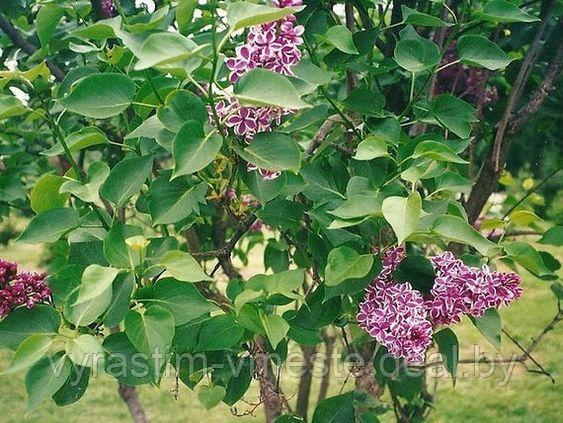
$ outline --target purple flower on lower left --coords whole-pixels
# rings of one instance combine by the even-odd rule
[[[38,304],[45,303],[50,303],[52,300],[52,292],[45,282],[46,273],[23,272],[17,273],[17,263],[10,262],[0,259],[0,317],[6,317],[13,310],[18,307],[23,306],[29,309]]]

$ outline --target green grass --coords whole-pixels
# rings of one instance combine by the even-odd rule
[[[472,369],[467,366],[461,367],[455,389],[448,377],[438,379],[435,409],[430,416],[430,421],[437,422],[465,421],[496,422],[502,419],[512,422],[554,422],[560,419],[561,411],[560,400],[563,396],[563,391],[560,379],[563,375],[563,365],[560,359],[560,346],[561,326],[546,337],[534,353],[535,357],[548,369],[557,381],[553,385],[547,377],[527,372],[522,367],[517,365],[507,386],[498,386],[503,377],[503,372],[498,370],[489,378],[462,377],[462,373]],[[0,422],[38,421],[49,422],[70,420],[84,422],[129,421],[128,411],[118,396],[116,381],[104,375],[92,380],[85,395],[77,404],[61,408],[50,402],[30,414],[26,414],[26,396],[22,374],[0,377]],[[141,400],[153,422],[190,421],[204,421],[208,423],[232,421],[243,422],[263,421],[261,410],[257,411],[257,417],[234,417],[226,406],[221,405],[208,412],[199,403],[194,392],[181,385],[179,399],[175,401],[170,391],[173,387],[173,377],[164,380],[160,388],[140,387]],[[501,310],[504,328],[525,344],[551,320],[556,311],[556,303],[547,282],[540,281],[528,275],[524,275],[524,294],[522,299],[510,308]],[[494,353],[494,348],[487,343],[468,321],[454,327],[461,344],[461,358],[470,356],[473,345],[479,345],[482,351]],[[6,248],[0,248],[0,258],[20,261],[22,268],[37,269],[42,248],[31,246],[22,247],[11,245]],[[284,378],[283,389],[293,403],[298,380]],[[336,395],[344,383],[345,373],[331,380],[330,395]],[[506,356],[520,351],[506,339],[503,339],[502,353]],[[0,369],[8,364],[12,353],[7,351],[0,351]],[[257,390],[254,386],[245,398],[250,402],[257,401]],[[315,379],[313,386],[312,399],[316,399],[319,380]],[[250,407],[244,403],[238,403],[237,407],[239,414]],[[394,421],[391,411],[385,416],[384,421]],[[352,389],[353,381],[349,380],[343,390]]]

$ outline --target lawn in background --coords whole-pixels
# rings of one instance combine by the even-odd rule
[[[505,376],[499,369],[489,378],[461,377],[464,371],[472,372],[471,366],[460,367],[458,380],[454,389],[448,377],[438,379],[435,409],[428,419],[433,422],[451,422],[464,421],[497,422],[502,419],[512,422],[552,422],[560,421],[563,410],[561,406],[563,367],[561,360],[561,336],[563,328],[561,324],[544,339],[533,355],[556,379],[555,385],[545,376],[526,372],[521,366],[517,365],[507,386],[498,386]],[[40,421],[45,422],[74,421],[87,422],[126,422],[130,420],[127,409],[118,396],[116,381],[106,376],[91,379],[89,387],[84,397],[76,404],[66,407],[58,407],[51,401],[27,415],[24,374],[0,376],[0,422]],[[152,422],[203,421],[207,423],[240,422],[260,422],[264,420],[260,408],[256,417],[234,417],[227,406],[221,404],[208,413],[197,400],[196,393],[181,385],[179,399],[175,401],[171,391],[174,385],[173,377],[164,380],[160,388],[140,387],[141,400]],[[504,328],[521,342],[527,344],[556,314],[556,302],[548,283],[524,274],[524,294],[521,300],[509,308],[500,310]],[[19,246],[11,244],[5,248],[0,247],[0,258],[21,262],[21,268],[38,270],[42,251],[38,246]],[[473,345],[479,345],[481,351],[495,353],[494,348],[487,343],[468,321],[454,327],[461,344],[460,357],[471,357]],[[284,380],[283,390],[294,403],[298,379]],[[337,395],[345,379],[345,373],[332,378],[329,395]],[[513,353],[519,354],[518,348],[503,337],[502,353],[507,356]],[[5,368],[9,362],[12,352],[0,349],[0,368]],[[250,402],[257,401],[257,391],[254,387],[245,398]],[[319,380],[314,380],[311,398],[316,399]],[[240,403],[236,406],[239,413],[249,408],[248,404]],[[245,269],[247,273],[259,272],[261,265],[256,263],[253,269]],[[389,411],[382,421],[394,421],[394,415]],[[352,389],[354,380],[349,380],[343,391]],[[389,401],[385,395],[382,401]]]

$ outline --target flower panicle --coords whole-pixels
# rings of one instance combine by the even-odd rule
[[[292,15],[288,15],[280,20],[252,27],[249,29],[245,45],[235,47],[235,56],[226,59],[225,64],[230,71],[229,80],[233,84],[250,70],[258,68],[266,69],[289,77],[294,75],[292,68],[301,61],[301,52],[298,47],[303,44],[304,27],[296,24],[296,18]],[[219,102],[216,106],[217,115],[225,121],[225,126],[232,129],[235,134],[241,136],[249,144],[257,133],[271,131],[274,125],[280,125],[282,116],[294,113],[290,110],[271,107],[264,107],[242,106],[234,97]],[[247,167],[249,171],[257,171],[264,180],[273,180],[280,176],[280,172],[260,168],[254,164],[248,163]],[[297,6],[302,4],[302,0],[276,0],[272,3],[279,8]]]
[[[0,317],[5,317],[11,313],[17,307],[24,306],[29,309],[33,308],[37,304],[52,302],[52,292],[45,282],[46,273],[35,273],[26,271],[19,273],[17,264],[0,259]]]
[[[365,290],[364,299],[360,304],[357,317],[358,325],[389,350],[393,356],[415,363],[423,363],[426,350],[432,345],[433,326],[459,323],[463,314],[479,317],[483,315],[487,309],[505,306],[521,297],[520,277],[514,273],[504,273],[491,271],[486,265],[479,269],[467,266],[450,252],[445,252],[430,258],[436,274],[435,281],[429,295],[425,296],[408,282],[398,283],[393,278],[393,273],[404,258],[406,253],[403,247],[396,247],[387,251],[382,258],[382,271]]]

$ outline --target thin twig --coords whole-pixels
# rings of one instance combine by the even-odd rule
[[[37,50],[37,48],[24,38],[20,33],[5,17],[0,14],[0,29],[7,35],[15,46],[20,48],[30,56],[34,54]],[[52,74],[58,81],[62,81],[65,76],[65,72],[54,63],[50,59],[45,61]]]

